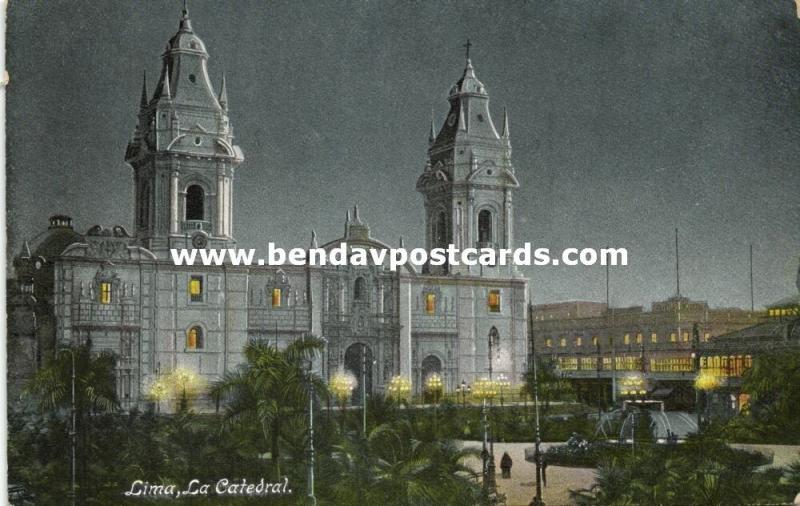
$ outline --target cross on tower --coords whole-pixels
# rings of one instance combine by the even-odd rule
[[[470,49],[472,45],[469,38],[468,38],[466,42],[467,43],[462,46],[463,47],[466,49],[466,59],[469,60],[470,58]]]

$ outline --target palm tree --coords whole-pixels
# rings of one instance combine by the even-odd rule
[[[230,424],[254,424],[259,427],[265,446],[270,449],[276,479],[281,478],[280,461],[280,444],[284,422],[289,417],[303,411],[307,405],[309,397],[309,381],[313,382],[316,392],[324,397],[328,395],[326,384],[318,375],[306,372],[304,364],[324,349],[323,341],[315,337],[307,337],[291,342],[285,349],[280,350],[266,342],[259,340],[249,341],[244,350],[246,363],[238,369],[227,373],[210,388],[212,397],[226,401],[224,418]]]
[[[78,346],[73,346],[55,355],[46,366],[39,370],[23,390],[23,397],[33,397],[42,411],[69,409],[72,403],[71,384],[73,361],[71,354],[74,354],[75,376],[75,405],[78,415],[88,412],[113,412],[118,406],[116,392],[115,368],[116,356],[107,350],[94,354],[90,352],[90,343]]]
[[[86,436],[90,429],[91,414],[116,411],[118,407],[115,370],[116,358],[112,352],[91,353],[91,341],[83,345],[73,346],[54,355],[45,367],[41,368],[23,389],[23,398],[33,398],[41,412],[54,412],[60,415],[73,408],[75,409],[75,432],[81,436],[79,453],[80,457],[80,482],[85,480],[88,458],[87,453],[89,449]],[[72,392],[73,371],[75,379],[74,407]]]
[[[481,490],[476,480],[476,472],[464,462],[470,458],[479,458],[478,449],[465,449],[450,440],[422,441],[415,437],[412,425],[407,419],[392,423],[382,424],[372,429],[366,439],[359,437],[350,437],[334,448],[333,460],[338,468],[336,474],[337,480],[331,489],[337,504],[367,504],[380,503],[391,505],[472,505],[481,503]]]

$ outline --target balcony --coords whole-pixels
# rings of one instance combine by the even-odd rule
[[[202,220],[185,220],[182,224],[181,231],[185,233],[190,233],[196,231],[203,231],[210,234],[212,231],[212,227],[211,222]]]
[[[132,301],[127,300],[121,303],[111,304],[102,304],[92,301],[77,302],[72,304],[72,313],[74,325],[83,327],[108,328],[135,328],[140,327],[141,323],[140,319],[141,317],[140,307]]]

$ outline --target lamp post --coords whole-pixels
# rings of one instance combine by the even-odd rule
[[[70,346],[62,349],[62,351],[70,352],[71,358],[71,426],[69,434],[70,438],[71,454],[71,461],[70,468],[71,476],[70,505],[75,506],[76,502],[76,452],[77,438],[76,415],[76,367],[75,352],[74,348]]]
[[[434,434],[438,433],[438,404],[443,391],[443,383],[441,377],[437,374],[433,373],[426,379],[425,386],[426,390],[432,401],[434,406]]]
[[[462,401],[462,407],[465,408],[466,406],[466,399],[467,395],[469,395],[471,391],[471,387],[467,384],[465,380],[462,380],[461,384],[457,389],[461,397]]]
[[[150,397],[155,401],[156,405],[156,414],[160,413],[160,402],[168,396],[169,388],[163,378],[159,377],[153,382],[150,388]]]
[[[493,378],[492,377],[493,367],[492,363],[493,357],[493,347],[496,346],[499,341],[499,333],[496,327],[492,326],[489,331],[488,336],[488,373],[490,382]]]
[[[391,379],[387,389],[388,391],[389,397],[399,403],[407,402],[411,391],[411,383],[409,379],[403,376],[396,376]]]
[[[533,389],[535,409],[535,448],[534,452],[535,474],[536,474],[535,481],[536,486],[535,495],[528,506],[545,506],[542,496],[542,484],[541,480],[542,476],[541,467],[541,453],[540,448],[541,444],[540,421],[538,390],[538,371],[532,327],[532,305],[528,304],[528,330],[530,335],[529,342],[531,345],[531,352],[528,367],[532,367],[533,377]]]
[[[493,450],[493,442],[490,438],[488,418],[488,401],[496,396],[497,390],[495,382],[488,379],[481,379],[474,382],[473,394],[482,400],[482,412],[483,440],[481,456],[482,458],[482,471],[484,487],[493,491],[495,488],[495,468]]]
[[[367,428],[367,417],[366,394],[366,345],[362,345],[361,351],[362,351],[361,383],[362,403],[362,433],[366,438]]]
[[[314,438],[314,407],[315,389],[312,374],[313,363],[311,359],[305,358],[304,363],[306,374],[306,378],[308,382],[309,394],[308,414],[309,428],[308,470],[308,496],[310,505],[315,506],[316,502],[314,487],[315,475],[315,461]]]
[[[351,375],[339,372],[330,379],[329,386],[339,403],[341,412],[340,425],[340,431],[344,431],[344,425],[346,410],[347,400],[351,393],[354,387],[355,381]]]
[[[503,392],[504,388],[510,387],[510,382],[505,374],[501,374],[498,378],[498,382],[497,382],[499,390],[500,402],[501,406],[505,405],[504,404],[504,399]]]
[[[701,373],[700,363],[699,342],[699,326],[696,322],[693,326],[693,330],[692,351],[691,355],[693,363],[693,370],[698,379]],[[701,422],[702,424],[700,405],[700,388],[698,388],[697,381],[695,383],[695,406],[698,430],[700,433]]]

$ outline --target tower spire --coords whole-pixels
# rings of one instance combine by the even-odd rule
[[[32,256],[29,244],[27,240],[25,240],[22,249],[21,253],[20,258],[27,259],[33,258],[32,257]]]
[[[140,105],[143,110],[148,104],[147,85],[146,75],[146,71],[143,71],[143,76],[142,89]]]
[[[164,78],[161,91],[160,97],[169,100],[171,99],[170,87],[169,76],[169,70],[170,69],[166,68],[164,74]]]
[[[465,48],[465,55],[467,64],[470,60],[470,49],[472,45],[469,38],[468,37],[465,45],[461,46]]]
[[[313,249],[317,249],[318,247],[318,243],[316,234],[315,230],[312,229],[311,234],[310,248]]]
[[[221,89],[218,100],[220,105],[224,111],[228,109],[227,85],[226,87],[226,76],[223,72],[222,80]]]
[[[508,139],[509,137],[509,133],[508,116],[506,107],[504,107],[503,118],[502,138],[504,139]]]
[[[434,113],[432,108],[431,113],[430,131],[429,134],[429,144],[433,144],[436,138],[436,135],[434,121]]]

